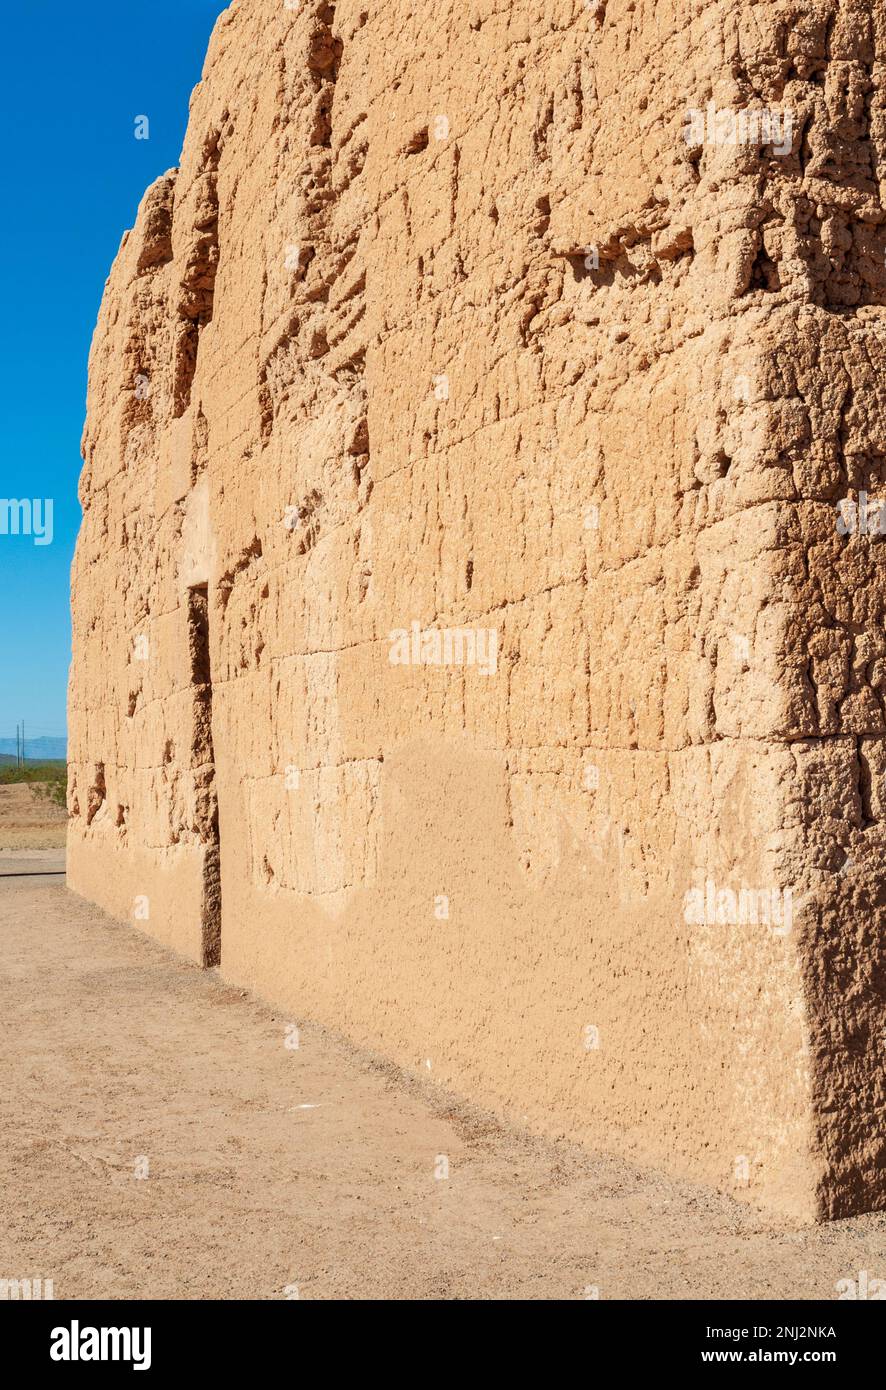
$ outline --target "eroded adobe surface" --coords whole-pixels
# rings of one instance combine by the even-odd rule
[[[179,167],[151,187],[111,272],[93,346],[81,492],[85,514],[74,570],[70,884],[207,965],[219,958],[223,975],[532,1126],[682,1172],[801,1217],[884,1205],[883,808],[886,769],[882,550],[875,536],[839,533],[836,504],[886,485],[884,4],[629,1],[425,7],[240,0],[218,20]],[[750,142],[687,141],[687,111],[790,113],[789,139]],[[430,664],[441,631],[461,631],[461,663]],[[470,632],[485,641],[486,666],[464,660]]]

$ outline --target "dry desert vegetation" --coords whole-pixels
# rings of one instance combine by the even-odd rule
[[[47,849],[58,850],[65,848],[67,817],[65,810],[50,797],[47,783],[0,782],[0,852],[12,850]]]

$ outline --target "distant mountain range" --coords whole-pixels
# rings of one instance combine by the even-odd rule
[[[67,759],[67,742],[65,738],[52,737],[26,738],[25,753],[27,761],[41,762]],[[0,738],[0,756],[3,762],[14,761],[16,752],[16,738]]]

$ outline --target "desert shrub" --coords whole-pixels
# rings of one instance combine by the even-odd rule
[[[19,767],[13,765],[0,765],[0,785],[23,783],[30,785],[33,792],[36,796],[50,800],[54,804],[64,808],[66,804],[67,782],[67,768],[65,762],[51,762],[39,763],[35,762]]]

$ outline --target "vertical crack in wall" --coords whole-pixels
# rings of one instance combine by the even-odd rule
[[[175,228],[183,223],[191,228],[185,254],[185,270],[180,282],[174,348],[173,414],[176,419],[188,409],[202,329],[212,320],[216,276],[219,257],[218,221],[219,217],[218,173],[221,145],[221,131],[213,131],[204,141],[201,171],[189,192],[187,202],[193,206],[182,211],[176,209]]]
[[[193,701],[193,737],[191,755],[195,793],[195,827],[203,847],[203,897],[201,917],[202,937],[202,962],[205,969],[220,964],[221,920],[219,822],[212,729],[212,687],[210,661],[208,587],[198,585],[188,590],[188,630],[191,686]]]
[[[346,109],[336,122],[335,93],[346,50],[346,40],[335,31],[335,7],[321,2],[311,16],[301,60],[312,94],[311,103],[293,137],[304,151],[303,178],[296,198],[295,215],[285,223],[284,236],[297,235],[299,242],[283,295],[275,300],[273,283],[265,282],[265,322],[272,325],[258,363],[259,433],[265,446],[276,428],[298,427],[291,415],[294,385],[309,382],[313,397],[312,416],[315,421],[326,415],[338,438],[335,446],[305,466],[292,502],[299,521],[293,530],[297,554],[306,553],[326,533],[342,522],[345,511],[357,518],[371,498],[372,486],[368,398],[365,378],[368,341],[366,318],[367,289],[361,187],[368,150],[367,111]],[[346,502],[338,481],[342,454],[347,460],[351,486]],[[361,598],[369,587],[369,560],[360,581]]]

